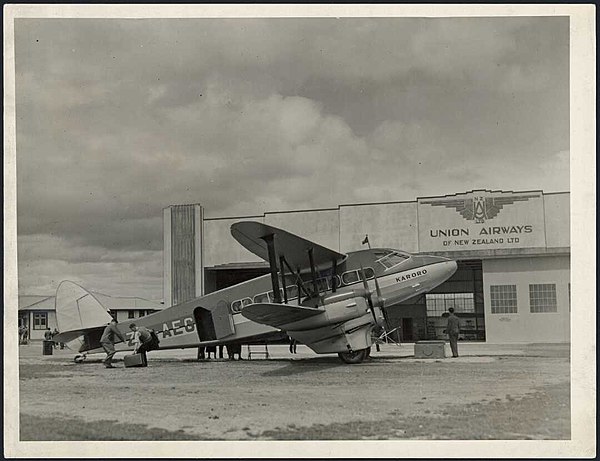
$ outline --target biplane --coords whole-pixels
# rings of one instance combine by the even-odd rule
[[[244,247],[269,263],[269,274],[169,307],[147,316],[135,319],[136,324],[152,329],[158,334],[161,349],[171,349],[221,345],[240,345],[287,335],[320,354],[337,353],[345,363],[361,363],[369,354],[374,331],[387,327],[387,307],[435,288],[453,275],[457,268],[456,262],[439,256],[417,255],[394,249],[376,247],[343,254],[278,228],[252,221],[243,221],[231,225],[231,235]],[[93,294],[72,282],[64,281],[58,286],[56,298],[57,323],[61,332],[54,340],[61,342],[80,340],[79,360],[89,354],[103,352],[99,342],[103,329],[112,317]],[[133,334],[125,323],[117,326],[129,340],[116,345],[117,352],[132,349]]]

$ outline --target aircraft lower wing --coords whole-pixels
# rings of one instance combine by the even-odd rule
[[[285,327],[297,323],[314,316],[325,313],[325,309],[310,308],[299,306],[291,306],[286,304],[264,303],[257,303],[248,305],[242,309],[242,315],[252,321],[277,328],[286,329]]]
[[[372,342],[370,332],[372,327],[371,314],[366,311],[362,316],[337,322],[330,317],[331,312],[327,312],[325,309],[272,303],[249,304],[242,309],[242,315],[252,321],[284,330],[288,335],[298,340],[318,353],[335,353],[346,352],[350,350],[360,350],[368,348]]]

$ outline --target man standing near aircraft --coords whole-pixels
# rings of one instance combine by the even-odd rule
[[[119,338],[119,339],[125,343],[126,339],[121,332],[117,329],[116,324],[118,323],[116,319],[113,318],[109,324],[105,328],[101,337],[100,342],[103,348],[107,355],[104,362],[106,368],[114,368],[111,362],[116,352],[114,347],[115,341],[115,336]]]
[[[460,328],[459,323],[459,319],[454,313],[454,308],[448,308],[450,314],[448,318],[447,329],[447,334],[448,334],[453,357],[455,358],[458,357],[458,339]]]

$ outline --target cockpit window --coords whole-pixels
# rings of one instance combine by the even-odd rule
[[[385,267],[386,270],[398,265],[407,260],[410,256],[393,251],[386,255],[376,261]]]

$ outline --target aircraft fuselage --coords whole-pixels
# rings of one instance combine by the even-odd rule
[[[293,331],[309,331],[333,324],[341,324],[349,322],[357,328],[370,322],[375,325],[373,316],[366,303],[358,303],[350,309],[341,301],[365,291],[361,267],[370,291],[375,291],[375,276],[377,279],[385,305],[389,306],[430,290],[447,280],[456,270],[456,262],[436,256],[414,255],[393,249],[371,249],[348,253],[348,259],[335,267],[335,277],[332,267],[316,267],[316,289],[310,269],[299,274],[305,290],[320,293],[309,298],[299,285],[297,275],[286,273],[285,278],[285,294],[281,288],[281,297],[287,296],[287,304],[327,308],[327,322],[316,318],[302,319]],[[281,330],[251,321],[243,316],[241,312],[245,306],[254,303],[274,303],[271,274],[265,275],[170,307],[145,317],[130,319],[135,323],[155,330],[160,340],[160,349],[174,349],[232,343],[245,343],[282,334]],[[127,350],[132,348],[133,333],[128,328],[129,322],[122,322],[117,326],[128,337],[128,343],[117,344],[117,350]],[[381,311],[376,309],[377,323],[382,321]],[[102,352],[101,348],[95,348],[89,353]],[[335,283],[335,292],[331,289]]]

